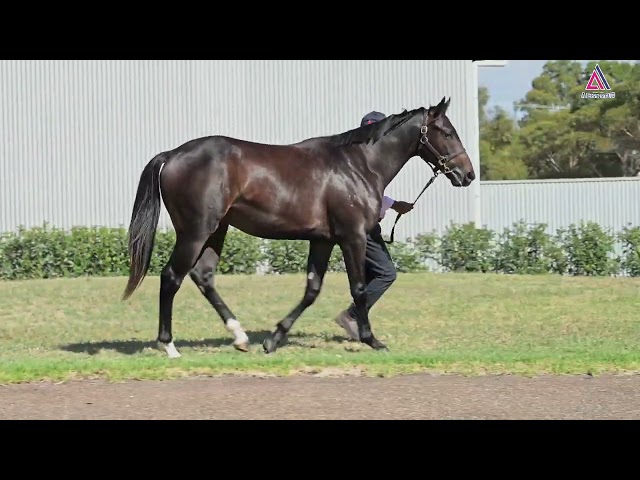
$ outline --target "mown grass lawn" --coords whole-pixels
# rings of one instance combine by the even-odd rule
[[[304,275],[260,276],[217,276],[217,288],[242,323],[252,342],[251,353],[236,352],[221,321],[191,281],[187,278],[174,304],[174,336],[182,358],[172,360],[156,349],[158,277],[149,277],[127,303],[119,300],[126,278],[93,278],[0,282],[0,383],[102,376],[114,380],[137,378],[169,378],[184,375],[238,373],[289,374],[308,370],[355,371],[366,374],[385,375],[422,371],[470,374],[497,373],[530,374],[640,371],[640,279],[586,278],[565,278],[558,276],[508,276],[488,274],[420,274],[400,274],[397,282],[372,311],[371,322],[376,335],[390,347],[390,353],[372,351],[368,346],[349,341],[332,319],[350,300],[345,275],[329,274],[318,301],[295,324],[287,344],[271,355],[264,355],[261,345],[264,336],[294,306],[304,291]]]

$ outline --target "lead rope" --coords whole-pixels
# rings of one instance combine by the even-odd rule
[[[426,190],[434,181],[438,175],[439,175],[440,171],[435,169],[430,163],[429,165],[433,171],[434,175],[430,179],[414,201],[412,205],[414,205]],[[386,244],[392,244],[394,241],[394,234],[396,225],[398,221],[403,214],[402,213],[398,213],[392,228],[389,241],[383,240]]]

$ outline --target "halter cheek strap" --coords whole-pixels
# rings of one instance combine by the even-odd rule
[[[428,128],[425,124],[421,128],[421,134],[420,143],[428,148],[430,151],[436,158],[438,166],[441,168],[442,173],[450,173],[451,171],[447,164],[455,158],[464,153],[465,153],[466,149],[464,147],[456,153],[444,155],[440,154],[435,148],[429,141],[427,137],[427,132]]]

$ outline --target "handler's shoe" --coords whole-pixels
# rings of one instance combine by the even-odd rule
[[[337,324],[345,330],[351,339],[355,341],[359,341],[359,337],[357,321],[350,316],[347,310],[345,310],[338,315],[335,320]]]

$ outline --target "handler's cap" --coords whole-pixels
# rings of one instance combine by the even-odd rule
[[[361,122],[361,126],[377,122],[386,118],[385,114],[376,111],[372,111],[363,117]]]

